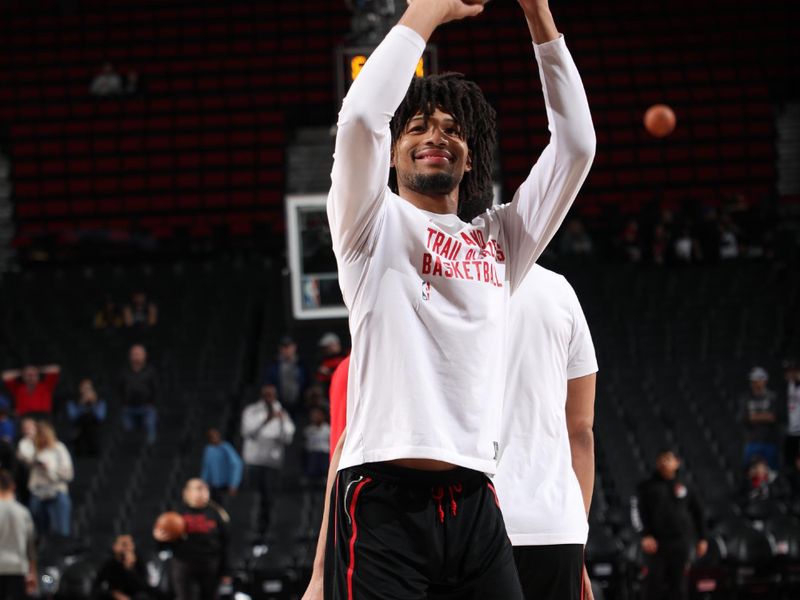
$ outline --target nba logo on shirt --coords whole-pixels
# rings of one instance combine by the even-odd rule
[[[431,295],[431,287],[430,282],[426,281],[422,281],[422,299],[426,301],[430,299]]]

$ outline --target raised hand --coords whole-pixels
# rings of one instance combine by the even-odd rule
[[[437,27],[445,23],[479,15],[483,11],[485,0],[409,0],[409,7],[401,18],[399,23],[417,31],[426,41]]]

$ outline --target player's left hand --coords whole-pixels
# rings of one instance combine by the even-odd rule
[[[582,600],[594,600],[594,598],[591,584],[591,580],[589,576],[588,571],[584,564],[583,571],[583,595]]]

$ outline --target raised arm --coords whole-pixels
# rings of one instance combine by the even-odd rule
[[[339,116],[332,174],[332,184],[328,199],[328,213],[335,251],[340,260],[349,260],[368,251],[381,215],[382,201],[386,192],[390,165],[391,143],[390,122],[407,91],[428,38],[439,24],[475,15],[482,11],[482,5],[465,3],[461,0],[414,0],[401,19],[371,55],[345,97]]]
[[[499,210],[511,258],[509,266],[513,292],[556,233],[587,175],[594,158],[596,139],[586,95],[576,66],[565,44],[564,38],[558,33],[546,0],[519,0],[532,36],[543,90],[550,134],[549,143],[510,203]]]
[[[21,369],[9,369],[3,370],[1,376],[3,381],[6,382],[13,381],[21,377],[22,372]]]

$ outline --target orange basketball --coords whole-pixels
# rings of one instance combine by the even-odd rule
[[[676,117],[674,111],[668,106],[664,104],[657,104],[650,107],[646,112],[644,116],[644,125],[648,132],[655,137],[660,138],[666,137],[674,131],[676,124]]]
[[[186,527],[183,517],[178,512],[170,511],[160,515],[157,520],[154,527],[154,536],[161,541],[174,541],[179,539],[185,533]]]

